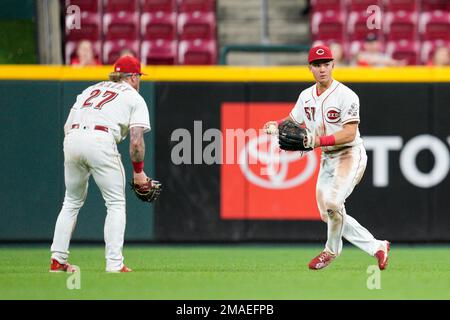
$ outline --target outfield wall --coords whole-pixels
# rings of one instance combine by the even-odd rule
[[[318,167],[319,151],[301,159],[281,159],[288,173],[281,182],[260,173],[268,164],[260,161],[248,167],[237,164],[207,164],[204,157],[197,159],[192,155],[190,164],[173,164],[173,152],[188,140],[175,139],[174,131],[181,128],[190,134],[192,148],[208,155],[217,140],[203,136],[205,132],[216,133],[220,130],[260,128],[266,120],[281,118],[292,108],[301,90],[309,86],[312,79],[305,67],[261,68],[204,67],[146,67],[145,72],[151,74],[142,84],[141,92],[151,108],[152,133],[147,137],[146,167],[150,174],[163,182],[164,190],[155,206],[139,203],[127,189],[127,240],[158,241],[324,241],[327,226],[319,220],[314,198],[314,185]],[[376,237],[400,241],[450,241],[450,154],[450,68],[412,68],[358,69],[345,68],[335,72],[335,77],[357,92],[361,101],[361,132],[368,150],[369,162],[363,180],[347,201],[347,212],[372,231]],[[1,131],[3,151],[0,160],[0,241],[31,240],[50,240],[64,193],[62,139],[64,121],[77,93],[88,85],[104,79],[111,67],[78,69],[66,67],[18,66],[0,66],[0,81]],[[79,216],[74,239],[99,241],[103,240],[103,223],[106,211],[98,189],[91,180],[87,201]],[[129,181],[131,174],[127,140],[119,146]],[[210,154],[216,159],[226,158],[228,151],[218,147]],[[233,152],[238,155],[241,151],[237,145]],[[288,189],[278,186],[292,184]]]

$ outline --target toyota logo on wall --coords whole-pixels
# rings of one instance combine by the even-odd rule
[[[298,152],[288,152],[280,150],[278,144],[278,140],[276,137],[264,134],[251,139],[241,151],[239,157],[240,169],[248,181],[260,187],[268,189],[286,189],[293,188],[302,184],[310,179],[314,175],[318,161],[315,152],[306,152],[305,157],[307,162],[303,170],[292,175],[288,175],[290,166],[296,162],[303,161],[302,153]],[[257,163],[257,170],[248,163]]]
[[[307,153],[284,151],[279,148],[278,135],[268,135],[262,131],[257,130],[254,134],[250,134],[252,128],[260,129],[268,119],[281,119],[292,110],[292,103],[277,102],[251,103],[223,103],[221,108],[222,126],[223,132],[230,129],[244,129],[249,130],[244,139],[238,139],[234,136],[224,136],[223,145],[231,145],[231,148],[225,148],[223,155],[230,155],[230,159],[235,161],[227,162],[221,165],[220,215],[222,219],[261,219],[321,220],[316,201],[316,180],[319,170],[319,165],[321,154],[320,147]]]

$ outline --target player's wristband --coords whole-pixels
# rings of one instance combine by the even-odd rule
[[[141,173],[143,171],[144,165],[144,161],[140,161],[142,162],[132,162],[132,163],[134,170],[135,173]]]
[[[322,136],[319,138],[320,142],[320,146],[331,146],[335,145],[335,139],[334,135],[329,135],[327,136]]]

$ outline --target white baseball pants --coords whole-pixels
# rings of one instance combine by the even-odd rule
[[[363,145],[347,148],[339,151],[327,153],[323,152],[321,159],[321,165],[318,178],[316,190],[317,201],[322,220],[327,223],[327,239],[325,250],[336,256],[340,255],[342,248],[342,236],[349,242],[373,256],[376,252],[382,246],[383,242],[374,238],[372,234],[352,217],[346,214],[345,203],[346,198],[351,194],[354,188],[360,181],[364,173],[367,163],[367,158],[366,151]]]
[[[52,246],[51,247],[52,257],[62,263],[67,262],[71,237],[75,227],[78,213],[84,203],[88,188],[88,180],[91,173],[105,200],[107,211],[104,228],[106,271],[116,271],[122,268],[124,259],[122,253],[126,221],[125,180],[125,173],[113,134],[103,131],[79,128],[71,130],[64,139],[65,175],[66,192],[62,208],[57,219]]]

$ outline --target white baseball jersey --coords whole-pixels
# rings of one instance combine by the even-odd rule
[[[132,86],[125,82],[116,83],[109,81],[103,81],[87,88],[78,96],[75,103],[72,108],[64,128],[66,134],[73,124],[79,124],[85,126],[92,126],[99,125],[107,127],[111,130],[117,143],[125,139],[131,127],[139,126],[145,128],[145,132],[150,131],[150,123],[149,114],[146,102],[138,92]]]
[[[290,114],[291,118],[299,123],[304,123],[308,129],[320,136],[330,135],[342,130],[344,124],[351,122],[359,122],[359,98],[350,88],[333,79],[331,86],[319,96],[317,94],[316,84],[302,91],[295,105]],[[355,146],[361,144],[362,140],[358,129],[354,140],[347,144],[324,147],[321,149],[326,152],[340,149],[345,146]]]
[[[352,142],[341,145],[322,147],[321,164],[316,189],[317,204],[323,221],[327,222],[328,226],[327,239],[325,250],[337,256],[341,254],[343,237],[372,256],[382,244],[382,241],[375,239],[371,233],[345,212],[345,201],[362,178],[366,167],[367,155],[358,129],[356,136]],[[331,86],[318,97],[317,93],[316,84],[302,91],[296,104],[290,113],[290,117],[300,124],[304,123],[308,129],[320,136],[333,134],[343,129],[343,125],[350,122],[360,122],[359,113],[359,98],[350,88],[333,79]],[[354,148],[342,148],[346,146],[351,146]],[[327,151],[336,151],[331,154]]]
[[[122,253],[126,221],[126,201],[125,196],[126,178],[117,143],[125,139],[131,127],[144,127],[146,132],[150,130],[150,122],[148,108],[143,98],[134,88],[125,82],[117,83],[105,81],[89,87],[80,94],[72,108],[64,127],[65,134],[64,143],[64,159],[66,192],[62,208],[56,223],[53,242],[51,247],[52,257],[61,263],[67,262],[71,237],[76,224],[78,212],[83,205],[87,194],[89,177],[92,175],[103,196],[107,210],[104,230],[106,249],[106,271],[119,271],[124,266]]]

